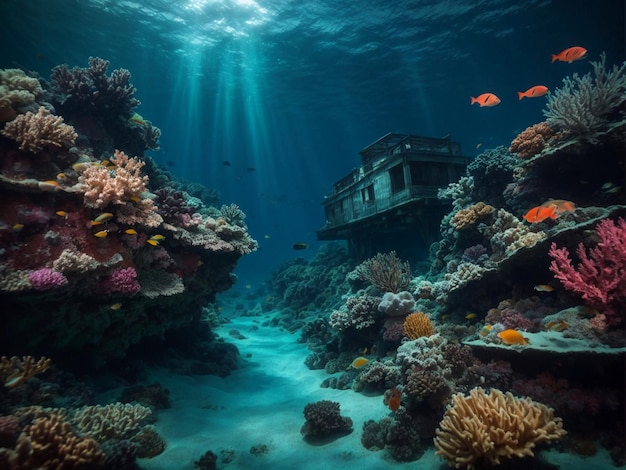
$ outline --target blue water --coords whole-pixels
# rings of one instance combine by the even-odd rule
[[[359,164],[358,151],[387,132],[401,132],[436,137],[448,135],[462,143],[466,155],[509,143],[523,128],[542,120],[543,99],[518,101],[516,93],[538,84],[556,88],[567,74],[590,72],[589,60],[597,60],[603,50],[610,65],[624,60],[624,2],[618,0],[522,1],[431,0],[427,1],[376,0],[351,1],[259,0],[160,0],[126,1],[104,0],[0,0],[0,66],[36,70],[46,77],[57,63],[86,67],[89,55],[111,60],[110,68],[129,68],[141,105],[136,111],[162,129],[161,148],[149,154],[176,175],[220,190],[223,203],[237,203],[247,214],[248,227],[262,249],[242,259],[238,272],[244,282],[261,282],[279,264],[296,256],[311,256],[318,245],[314,232],[325,222],[320,202],[335,181]],[[551,54],[578,44],[589,50],[588,61],[550,63]],[[470,97],[488,91],[499,95],[503,102],[495,108],[470,107]],[[294,252],[290,247],[296,240],[310,244],[308,252]]]

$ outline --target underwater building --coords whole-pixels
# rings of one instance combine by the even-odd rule
[[[359,153],[362,164],[334,184],[332,192],[324,197],[325,224],[317,233],[318,240],[347,240],[351,254],[361,258],[402,246],[411,247],[415,252],[401,254],[410,258],[422,258],[426,254],[428,246],[439,237],[439,223],[449,208],[449,203],[437,198],[438,189],[458,180],[463,174],[471,158],[462,155],[460,144],[451,140],[450,136],[439,138],[422,137],[410,134],[388,133],[364,148]]]

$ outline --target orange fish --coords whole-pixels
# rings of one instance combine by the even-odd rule
[[[507,329],[497,334],[505,344],[510,345],[526,345],[530,342],[527,338],[523,337],[521,333],[516,330],[512,329]]]
[[[558,200],[552,199],[540,205],[542,207],[549,208],[554,207],[558,215],[564,212],[570,212],[576,209],[576,205],[572,201],[564,200]]]
[[[564,50],[557,54],[552,54],[552,62],[558,61],[557,60],[570,63],[576,60],[580,60],[586,56],[588,51],[582,47],[576,46]]]
[[[518,92],[518,99],[520,100],[525,97],[528,98],[540,97],[545,95],[549,91],[548,88],[542,85],[538,85],[530,88],[524,92]]]
[[[365,366],[369,363],[369,360],[366,358],[361,356],[359,357],[358,357],[353,361],[352,366],[354,368],[361,368]]]
[[[475,98],[471,96],[471,105],[478,103],[480,107],[492,107],[498,105],[501,101],[495,94],[489,93],[484,93]]]
[[[402,393],[395,387],[394,387],[390,389],[391,395],[391,396],[388,401],[388,405],[389,409],[393,411],[397,411],[399,408],[401,404],[401,399]]]
[[[532,223],[538,223],[543,221],[548,218],[555,219],[558,217],[556,208],[553,206],[548,207],[540,206],[536,206],[529,210],[523,217],[527,222]]]
[[[569,326],[567,322],[560,320],[562,321],[551,321],[545,324],[544,327],[548,330],[560,332],[568,328],[568,326]]]

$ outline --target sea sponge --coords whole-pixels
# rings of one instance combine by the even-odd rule
[[[422,337],[427,337],[432,336],[435,332],[434,326],[426,314],[422,312],[414,312],[407,316],[404,322],[404,332],[407,337],[412,340]]]
[[[471,389],[468,397],[461,394],[453,394],[452,401],[437,429],[434,441],[437,455],[442,456],[453,468],[465,468],[470,470],[500,464],[503,460],[519,457],[534,456],[533,449],[537,444],[559,439],[567,433],[562,428],[562,419],[554,416],[552,410],[543,404],[535,402],[528,398],[516,398],[509,391],[505,394],[494,388],[488,395],[481,387]]]

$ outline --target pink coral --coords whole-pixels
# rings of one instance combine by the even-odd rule
[[[577,253],[581,261],[577,268],[573,267],[568,248],[557,248],[556,244],[552,243],[549,253],[553,259],[549,268],[568,290],[579,293],[588,304],[606,316],[607,324],[615,325],[621,322],[626,312],[626,245],[623,241],[626,237],[626,221],[620,217],[616,223],[609,219],[599,222],[596,227],[596,232],[600,240],[595,248],[589,249],[589,255],[581,242],[578,246]]]
[[[111,162],[115,165],[115,169],[111,170],[99,165],[88,165],[83,171],[79,180],[83,185],[85,206],[100,209],[112,204],[118,206],[116,216],[118,221],[125,224],[132,225],[137,223],[152,227],[158,226],[163,220],[157,212],[152,200],[144,195],[147,191],[148,176],[141,174],[141,170],[146,163],[135,157],[130,158],[123,152],[116,150]]]
[[[60,272],[47,268],[42,268],[31,272],[28,276],[28,279],[34,289],[41,291],[57,288],[65,285],[68,281],[66,277]]]
[[[117,293],[133,295],[139,292],[141,288],[137,280],[137,273],[134,267],[127,268],[121,268],[116,270],[107,278],[101,282],[100,287],[101,292],[106,294],[111,293]]]

